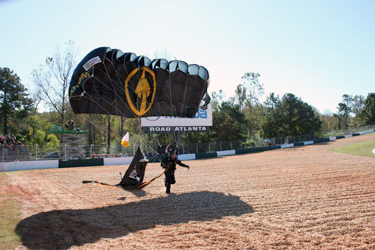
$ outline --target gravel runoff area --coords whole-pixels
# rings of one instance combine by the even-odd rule
[[[94,180],[115,184],[120,181],[119,172],[124,172],[127,166],[86,167],[80,168],[10,172],[9,184],[5,188],[18,193],[21,201],[22,218],[15,231],[23,237],[18,249],[175,249],[184,248],[201,249],[340,249],[344,248],[375,249],[375,158],[350,155],[329,151],[333,148],[361,141],[375,139],[375,135],[371,134],[315,145],[251,154],[187,162],[191,170],[179,167],[176,172],[176,183],[172,188],[172,194],[167,195],[161,177],[143,190],[128,191],[91,184],[82,184],[82,180]],[[162,173],[161,167],[156,163],[147,165],[146,180]]]

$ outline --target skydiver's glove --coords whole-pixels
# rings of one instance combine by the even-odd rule
[[[187,169],[191,169],[190,168],[187,164],[186,167]]]

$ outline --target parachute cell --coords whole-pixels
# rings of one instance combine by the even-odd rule
[[[109,114],[132,118],[143,116],[176,116],[193,118],[198,110],[203,97],[207,94],[207,89],[209,82],[209,73],[204,67],[194,64],[190,65],[183,61],[174,60],[169,62],[165,59],[156,59],[152,61],[146,56],[137,56],[133,53],[124,53],[120,50],[101,47],[90,52],[78,65],[73,74],[69,89],[70,101],[73,111],[77,114],[82,113]]]

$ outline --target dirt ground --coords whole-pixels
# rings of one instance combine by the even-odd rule
[[[22,237],[22,243],[18,249],[164,249],[310,249],[340,249],[344,248],[375,249],[375,158],[355,156],[328,151],[333,148],[375,138],[375,134],[339,140],[324,144],[236,156],[186,162],[191,170],[179,167],[176,172],[176,183],[172,188],[173,194],[166,195],[162,177],[142,190],[130,191],[88,184],[82,184],[82,180],[94,180],[115,184],[120,181],[119,172],[125,172],[126,166],[93,167],[15,172],[10,174],[11,183],[6,187],[20,194],[22,202],[22,220],[15,229]],[[162,170],[158,164],[148,164],[145,180],[160,174]]]

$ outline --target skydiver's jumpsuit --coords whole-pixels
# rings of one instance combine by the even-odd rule
[[[184,164],[179,160],[176,157],[173,161],[170,157],[166,157],[168,158],[165,158],[162,164],[162,167],[166,169],[165,173],[165,179],[166,193],[170,193],[171,184],[175,184],[175,178],[174,173],[176,169],[176,164],[177,164],[183,167],[189,168],[189,166]]]

